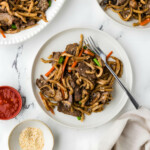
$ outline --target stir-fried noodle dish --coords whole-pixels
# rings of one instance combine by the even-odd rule
[[[47,60],[41,58],[42,63],[52,63],[52,68],[45,74],[45,78],[42,74],[39,79],[36,80],[36,84],[40,90],[40,95],[43,102],[47,110],[52,112],[54,114],[53,110],[56,106],[58,111],[69,115],[76,116],[79,120],[83,121],[85,117],[85,114],[90,115],[94,112],[101,112],[104,108],[105,105],[109,103],[112,99],[112,95],[114,79],[113,75],[109,72],[101,58],[95,54],[89,49],[88,45],[83,45],[83,35],[81,35],[81,39],[79,43],[70,44],[66,46],[65,52],[54,52],[49,56]],[[123,72],[123,67],[122,63],[117,57],[111,56],[112,52],[107,55],[107,62],[118,76],[121,77]]]
[[[18,32],[25,29],[30,28],[36,25],[38,21],[42,19],[46,22],[47,22],[45,12],[51,4],[51,0],[0,0],[0,30],[3,35],[5,35],[2,33],[8,33],[10,34]]]
[[[118,14],[123,21],[138,20],[133,23],[133,26],[137,26],[141,25],[142,26],[148,24],[150,21],[150,0],[102,0],[100,3],[101,6],[104,7],[104,10],[110,9],[114,12]]]

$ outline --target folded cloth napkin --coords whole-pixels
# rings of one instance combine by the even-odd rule
[[[122,115],[112,126],[112,128],[111,128],[103,139],[99,144],[99,149],[102,150],[150,150],[150,111],[147,109],[143,107],[140,108],[140,109],[128,112]]]

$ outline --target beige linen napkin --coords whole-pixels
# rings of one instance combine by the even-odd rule
[[[138,110],[136,110],[128,112],[124,114],[113,124],[111,129],[107,132],[106,137],[103,138],[99,145],[99,150],[150,150],[150,111],[147,109],[143,107],[142,107]]]

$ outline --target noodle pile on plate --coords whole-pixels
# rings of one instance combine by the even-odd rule
[[[41,61],[45,63],[52,63],[52,68],[45,74],[46,78],[41,74],[41,78],[36,80],[36,84],[40,90],[40,95],[43,102],[47,110],[52,112],[54,114],[53,110],[56,106],[58,111],[69,115],[76,116],[79,120],[83,121],[85,114],[89,115],[93,112],[100,112],[104,109],[104,105],[108,104],[112,99],[111,93],[113,90],[114,77],[112,75],[108,70],[103,62],[100,57],[96,55],[89,49],[87,45],[83,45],[83,35],[81,35],[81,39],[78,45],[77,43],[67,45],[64,52],[53,52],[53,54],[48,57],[48,61],[42,58]],[[112,52],[107,56],[107,62],[118,76],[120,78],[123,72],[123,67],[122,63],[117,57],[111,56]]]
[[[150,21],[150,0],[102,0],[100,3],[101,6],[104,7],[104,10],[110,9],[114,12],[118,14],[123,21],[129,21],[133,19],[137,20],[137,22],[133,23],[133,26],[137,26],[141,25],[142,26],[148,24]]]
[[[46,15],[45,17],[45,12],[51,4],[51,0],[1,0],[0,3],[0,30],[3,35],[3,33],[8,33],[10,34],[18,32],[25,29],[30,28],[37,24],[38,21],[42,19],[46,22],[47,22]]]

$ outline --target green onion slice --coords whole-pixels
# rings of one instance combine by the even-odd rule
[[[79,103],[80,104],[82,104],[80,100]]]
[[[101,66],[97,59],[95,57],[93,60],[97,66],[101,67]]]
[[[84,49],[87,49],[87,46],[83,46]]]
[[[48,0],[49,6],[50,8],[51,4],[51,0]]]
[[[61,64],[64,62],[64,57],[62,55],[59,59],[58,63]]]
[[[12,29],[17,29],[16,25],[14,24],[11,25]]]
[[[79,116],[76,118],[79,120],[81,120],[81,117]]]

